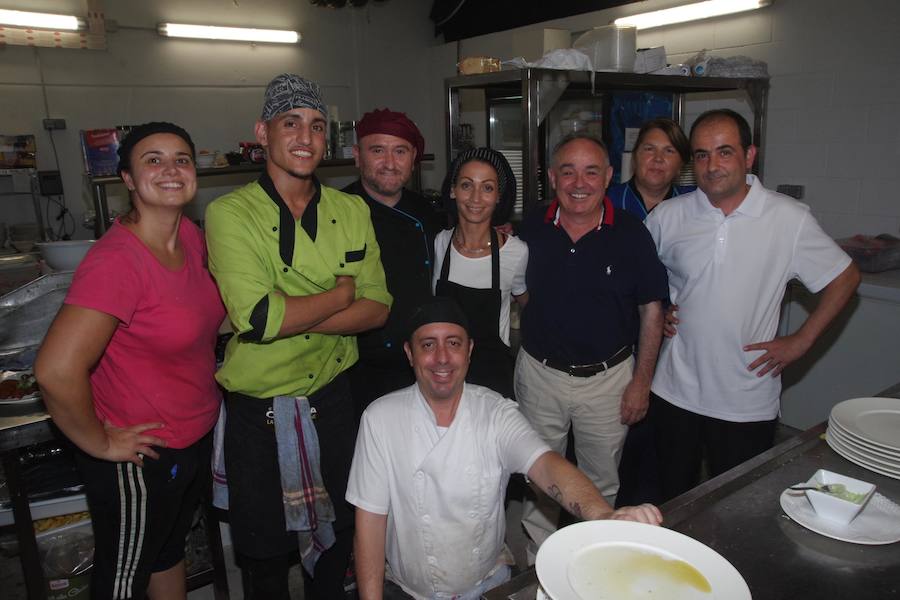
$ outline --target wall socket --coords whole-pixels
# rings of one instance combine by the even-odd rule
[[[43,125],[44,129],[49,131],[56,130],[66,130],[66,123],[65,119],[55,118],[48,118],[43,120]]]
[[[803,199],[805,191],[805,185],[789,184],[781,184],[783,185],[778,185],[776,191],[783,194],[787,195],[799,200]]]

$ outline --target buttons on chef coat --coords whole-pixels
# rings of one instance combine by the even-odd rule
[[[424,478],[424,473],[420,471],[416,473],[416,479],[421,480]]]
[[[332,219],[331,222],[332,224],[336,224],[336,219]]]
[[[288,272],[289,269],[287,267],[283,267],[283,272],[286,272],[284,273]]]
[[[273,232],[277,232],[278,228],[277,226],[273,226],[272,229]]]
[[[436,557],[432,556],[428,556],[427,559],[428,563],[431,565],[435,565],[437,564],[437,560]]]
[[[469,517],[473,519],[477,518],[477,513],[474,511],[470,511],[468,514]]]
[[[426,515],[428,514],[424,515],[423,514],[422,521],[427,524],[431,522],[431,518],[430,515]]]

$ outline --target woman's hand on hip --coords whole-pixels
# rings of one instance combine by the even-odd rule
[[[104,424],[108,444],[107,448],[100,458],[114,462],[131,462],[142,468],[144,456],[156,459],[160,458],[158,454],[151,446],[167,447],[166,441],[156,436],[144,433],[148,431],[161,429],[165,426],[161,423],[146,423],[123,428],[116,427],[107,420]]]

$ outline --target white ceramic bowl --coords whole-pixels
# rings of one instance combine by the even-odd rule
[[[810,485],[843,484],[848,492],[865,495],[859,502],[855,502],[841,498],[833,494],[815,490],[808,490],[806,494],[815,511],[820,517],[844,524],[850,523],[860,512],[875,492],[875,485],[825,470],[820,468],[806,484]]]
[[[41,253],[42,257],[50,268],[56,271],[70,271],[75,270],[94,242],[94,240],[73,240],[69,241],[43,242],[36,245]]]
[[[201,153],[196,156],[196,166],[199,168],[210,168],[214,166],[216,161],[216,153]]]

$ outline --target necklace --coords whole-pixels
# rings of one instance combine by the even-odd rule
[[[486,244],[478,247],[472,248],[466,246],[462,241],[458,232],[454,233],[454,240],[456,243],[457,249],[464,252],[475,254],[483,253],[489,251],[491,247],[491,242],[489,239]]]

